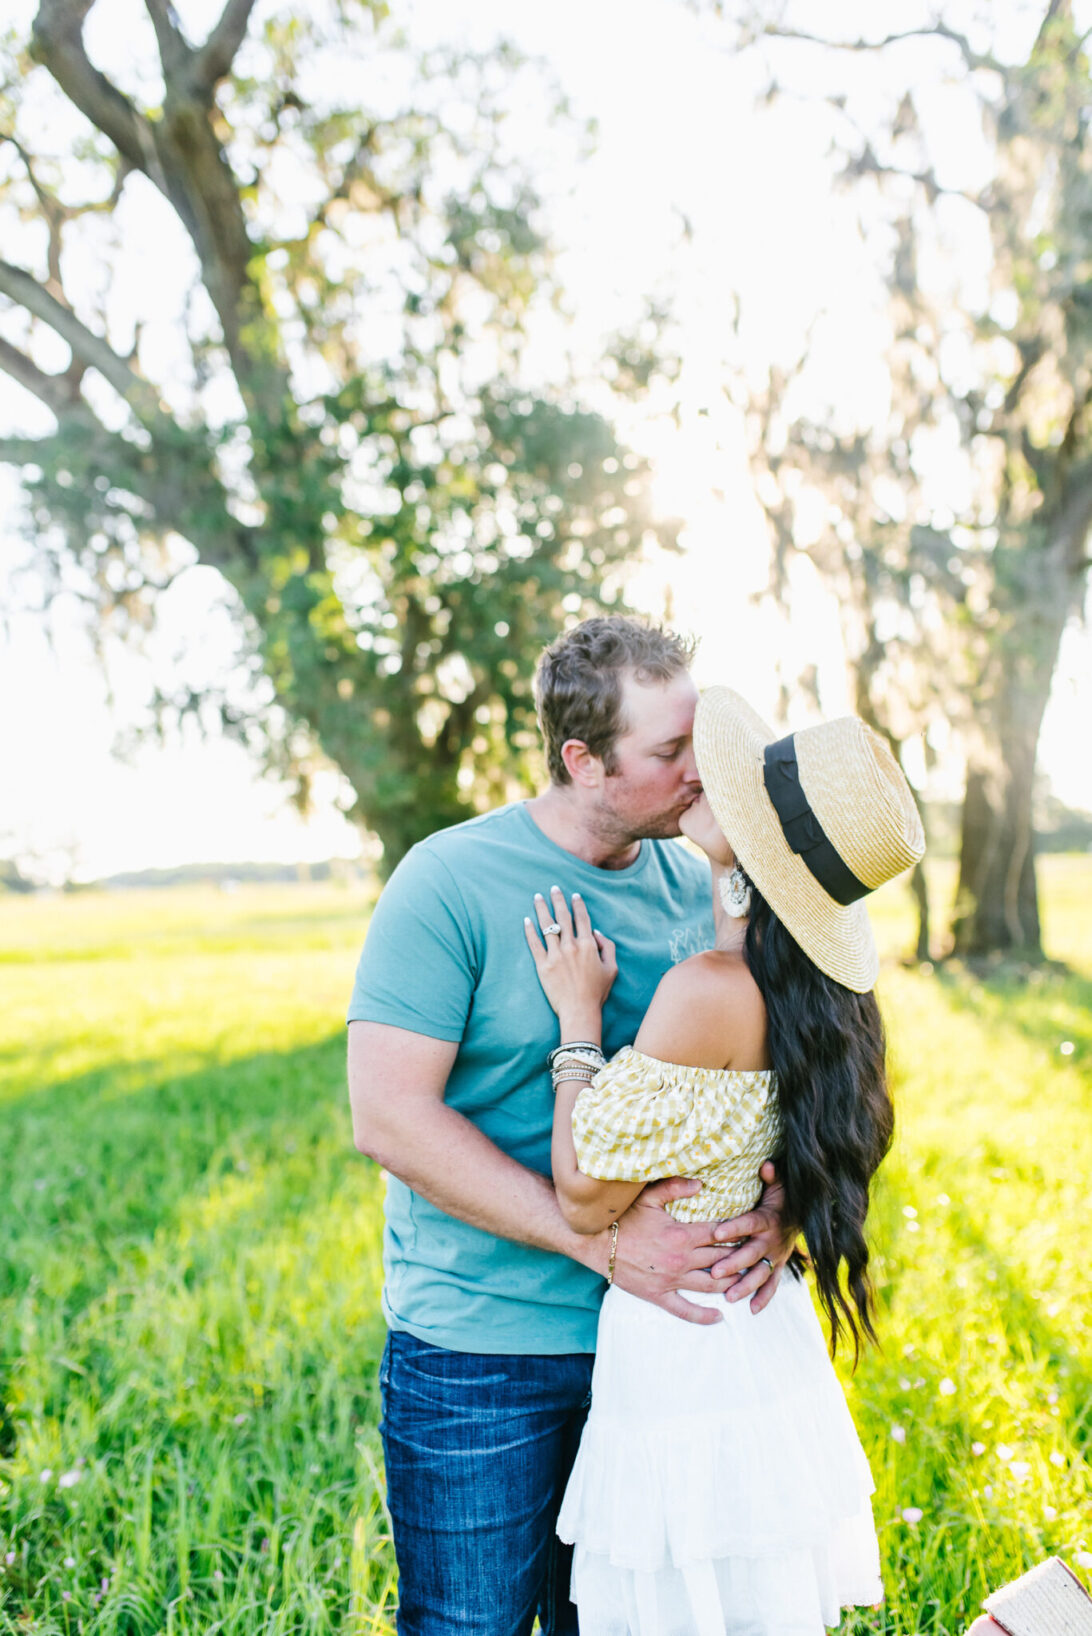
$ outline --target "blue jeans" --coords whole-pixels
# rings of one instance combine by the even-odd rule
[[[403,1332],[389,1334],[380,1374],[388,1497],[400,1578],[398,1636],[529,1636],[537,1614],[544,1636],[577,1636],[576,1610],[569,1599],[570,1550],[555,1538],[555,1523],[589,1405],[593,1354],[530,1356],[460,1353],[433,1346]]]

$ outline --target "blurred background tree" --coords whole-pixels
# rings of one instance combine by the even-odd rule
[[[106,75],[93,52],[94,0],[41,0],[29,40],[8,35],[0,97],[0,222],[8,259],[0,261],[0,366],[50,410],[53,428],[0,440],[0,458],[21,467],[38,585],[81,596],[97,629],[136,641],[155,624],[157,598],[195,564],[222,575],[239,632],[238,665],[224,688],[181,684],[156,696],[160,722],[192,715],[239,735],[305,793],[317,753],[338,766],[356,794],[352,813],[381,838],[387,870],[420,835],[468,816],[523,777],[534,738],[530,680],[536,653],[566,618],[619,596],[618,571],[656,531],[645,463],[619,446],[609,421],[583,404],[571,381],[543,389],[524,365],[528,313],[557,299],[532,178],[505,140],[512,109],[548,88],[514,53],[414,52],[378,0],[335,0],[279,10],[251,28],[252,0],[229,0],[207,38],[192,39],[169,0],[146,0],[147,38],[130,41],[126,69]],[[165,248],[193,262],[179,354],[165,361],[116,291],[134,259],[133,221],[162,221]],[[560,103],[551,110],[556,135],[580,143]]]
[[[842,183],[859,197],[862,235],[873,246],[887,238],[886,409],[868,426],[848,420],[828,376],[821,408],[808,354],[734,390],[747,419],[750,462],[774,542],[774,592],[784,595],[787,564],[794,553],[807,553],[838,595],[858,710],[898,746],[942,716],[957,726],[967,752],[958,885],[950,936],[957,954],[980,955],[1011,949],[1041,955],[1032,807],[1037,744],[1066,623],[1084,606],[1092,509],[1092,168],[1089,60],[1069,0],[1051,0],[1031,17],[1030,49],[1006,56],[989,36],[994,22],[1013,44],[1012,18],[978,17],[965,35],[941,15],[920,27],[839,41],[796,26],[800,8],[761,6],[736,43],[765,50],[771,74],[766,96],[826,97]],[[854,57],[918,49],[926,41],[950,59],[925,82],[918,56],[902,93],[879,115],[874,85],[849,90],[837,64]],[[919,113],[944,81],[972,101],[983,135],[962,154],[940,148],[937,135],[952,128]],[[928,907],[919,871],[920,954],[928,950]]]

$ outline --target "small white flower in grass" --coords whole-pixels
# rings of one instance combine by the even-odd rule
[[[104,1577],[100,1583],[100,1590],[101,1594],[105,1595],[109,1589],[111,1581],[109,1577]]]
[[[992,1485],[986,1485],[983,1490],[983,1493],[986,1498],[992,1498],[994,1490]]]
[[[1007,1462],[1013,1459],[1015,1451],[1012,1447],[1004,1443],[1000,1443],[996,1445],[996,1454],[999,1460],[1003,1462]]]
[[[950,1204],[950,1197],[945,1193],[941,1193],[937,1195],[937,1203],[942,1206],[946,1206]]]
[[[915,1220],[909,1220],[906,1224],[906,1231],[912,1233],[916,1233],[920,1231],[920,1223]]]
[[[918,1213],[915,1207],[909,1205],[903,1207],[903,1215],[909,1220],[913,1220],[917,1218]]]
[[[902,1520],[910,1524],[916,1524],[922,1520],[924,1514],[922,1509],[917,1507],[907,1507],[902,1510],[901,1514]]]
[[[1053,1390],[1047,1394],[1047,1402],[1051,1405],[1057,1404],[1059,1400],[1059,1393],[1055,1390]]]
[[[82,1473],[77,1469],[73,1469],[61,1474],[58,1480],[58,1487],[61,1489],[68,1489],[74,1487],[79,1481]]]
[[[219,1584],[223,1584],[224,1576],[222,1571],[218,1567],[214,1572],[212,1576],[214,1583]]]
[[[900,1377],[899,1384],[900,1389],[904,1391],[909,1391],[911,1388],[911,1381],[905,1377]]]
[[[62,1560],[65,1567],[70,1569],[76,1567],[76,1559],[71,1556],[67,1556]]]
[[[974,1441],[971,1446],[971,1452],[973,1456],[978,1457],[982,1455],[985,1451],[986,1445],[979,1441]]]
[[[5,1556],[5,1563],[9,1566],[15,1563],[16,1555],[15,1550],[9,1550]]]
[[[1057,1509],[1050,1505],[1043,1506],[1043,1515],[1046,1520],[1054,1520],[1057,1515]]]
[[[44,1484],[50,1482],[53,1477],[53,1472],[51,1468],[44,1468],[40,1474],[40,1482]]]
[[[1067,1040],[1061,1042],[1059,1048],[1061,1054],[1068,1057],[1074,1053],[1075,1047],[1072,1041]]]
[[[948,1377],[945,1377],[940,1383],[938,1390],[940,1395],[945,1396],[950,1396],[955,1395],[957,1388],[956,1383]]]
[[[906,1429],[900,1425],[895,1425],[891,1427],[891,1437],[897,1443],[904,1444],[906,1440]]]
[[[1010,1473],[1014,1480],[1021,1482],[1025,1481],[1030,1474],[1031,1468],[1030,1463],[1021,1461],[1012,1461],[1009,1468]]]
[[[62,1591],[62,1600],[66,1602],[70,1600],[72,1595],[71,1591],[67,1590]]]
[[[1059,1468],[1064,1467],[1066,1463],[1064,1454],[1056,1450],[1051,1452],[1049,1458],[1051,1464]]]
[[[232,1422],[236,1427],[241,1426],[246,1423],[248,1416],[245,1412],[240,1412],[235,1415]]]
[[[1078,1566],[1087,1569],[1092,1568],[1092,1552],[1082,1550],[1075,1553],[1074,1560]]]

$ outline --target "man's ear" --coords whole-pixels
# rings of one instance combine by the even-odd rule
[[[605,775],[602,760],[593,754],[583,740],[569,739],[563,744],[561,752],[562,760],[575,786],[590,789],[600,788]]]

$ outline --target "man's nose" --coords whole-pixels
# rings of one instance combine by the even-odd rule
[[[684,759],[684,777],[687,783],[700,785],[700,779],[697,768],[696,759],[692,745],[689,746]]]

